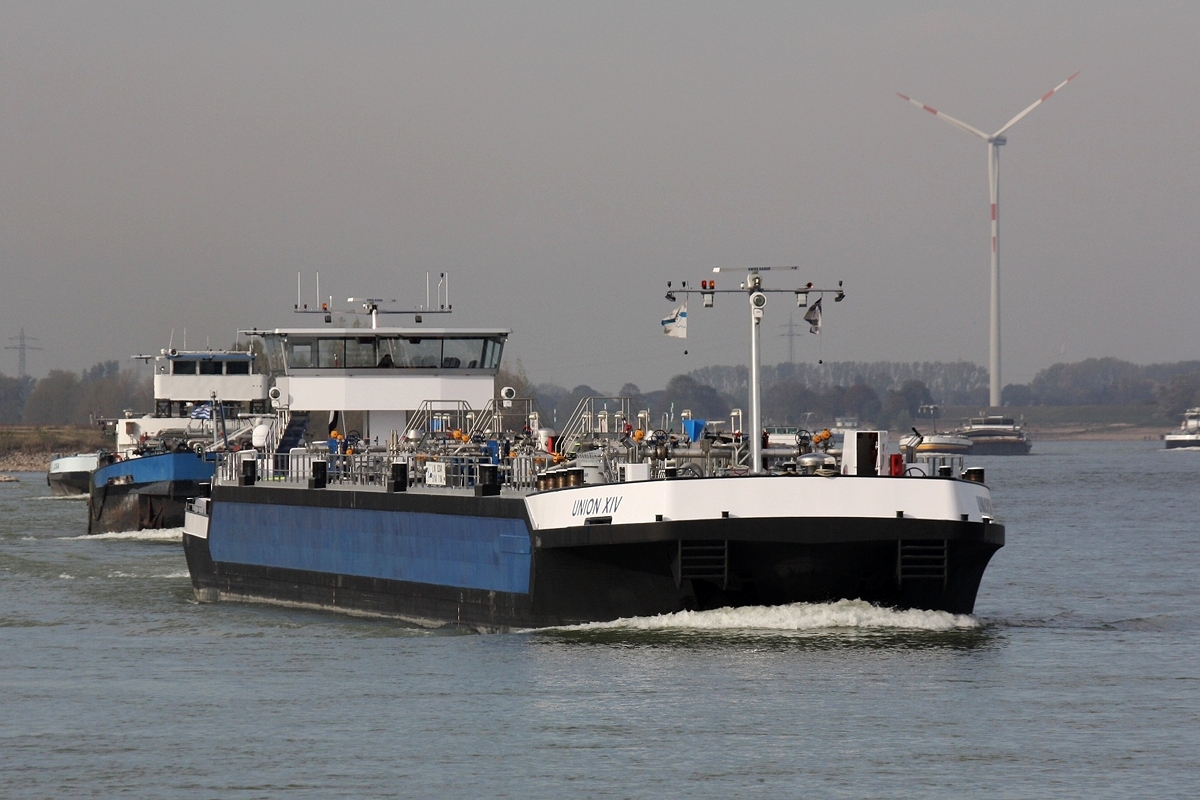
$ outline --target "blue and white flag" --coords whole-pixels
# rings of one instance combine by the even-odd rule
[[[195,419],[212,420],[212,406],[211,402],[206,402],[206,403],[195,405],[190,413],[190,418]]]
[[[819,334],[821,329],[822,321],[821,299],[819,298],[804,315],[803,319],[810,324],[810,332],[814,334]]]
[[[662,319],[662,328],[665,335],[678,338],[686,338],[687,332],[687,304],[685,300],[683,304],[673,310],[670,315]]]

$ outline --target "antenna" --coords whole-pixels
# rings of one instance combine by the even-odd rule
[[[449,301],[449,273],[441,272],[439,278],[436,297],[437,306],[433,308],[430,304],[432,286],[429,272],[426,276],[426,304],[410,309],[384,308],[382,304],[393,304],[399,301],[395,299],[385,299],[381,297],[348,297],[346,302],[359,306],[343,309],[338,309],[336,313],[361,314],[371,315],[372,328],[378,328],[378,314],[409,314],[414,315],[416,323],[422,323],[422,314],[450,314],[453,308]],[[325,302],[321,302],[319,291],[319,272],[317,278],[318,301],[316,307],[311,309],[305,304],[297,303],[295,313],[315,313],[324,315],[325,323],[330,323],[334,312],[332,296]]]
[[[899,97],[945,121],[956,128],[984,139],[988,146],[988,156],[991,232],[991,287],[990,310],[989,373],[990,380],[989,401],[991,407],[1000,407],[1001,397],[999,252],[999,147],[1007,143],[1004,133],[1029,113],[1080,74],[1076,72],[1019,113],[993,134],[989,135],[984,132],[901,93],[896,93]]]
[[[309,311],[309,306],[302,301],[302,292],[301,273],[297,272],[297,299],[294,308],[297,311]],[[321,301],[319,277],[319,272],[316,272],[315,295],[314,309],[321,309]]]
[[[27,336],[23,327],[22,327],[18,336],[14,337],[9,337],[9,340],[18,342],[18,344],[13,346],[6,346],[5,349],[18,351],[18,377],[23,378],[27,377],[27,351],[32,350],[43,350],[39,346],[27,344],[30,342],[38,341],[37,337]]]
[[[765,472],[762,461],[762,437],[760,330],[769,293],[793,293],[799,298],[814,294],[821,298],[826,294],[832,294],[834,302],[841,302],[845,297],[843,282],[839,280],[836,288],[817,288],[810,282],[799,288],[787,289],[772,289],[763,287],[760,273],[775,270],[797,271],[797,266],[771,267],[713,268],[714,273],[728,272],[738,269],[748,272],[747,278],[738,289],[715,289],[715,281],[702,280],[698,289],[683,281],[678,289],[673,289],[670,281],[667,285],[666,299],[673,303],[677,301],[677,294],[689,295],[693,293],[701,293],[705,307],[712,307],[715,293],[740,293],[748,296],[751,321],[751,339],[749,393],[750,419],[749,423],[750,469],[751,474],[761,474]],[[819,328],[819,299],[812,310],[818,312],[814,325]],[[664,333],[671,333],[667,326],[670,317],[664,323]]]

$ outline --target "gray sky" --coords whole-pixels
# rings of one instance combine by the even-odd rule
[[[1076,70],[1083,74],[1011,130],[1000,156],[1004,383],[1024,382],[1051,363],[1110,355],[1142,363],[1198,358],[1200,321],[1196,308],[1200,7],[1188,4],[728,3],[36,3],[0,7],[0,265],[4,344],[24,326],[45,350],[29,354],[32,375],[165,347],[173,329],[176,343],[225,345],[238,327],[310,324],[290,313],[298,270],[340,300],[365,293],[422,301],[426,271],[450,271],[456,324],[513,327],[509,348],[535,380],[616,390],[624,380],[659,389],[673,373],[747,360],[745,300],[723,296],[712,311],[693,307],[687,343],[660,335],[666,280],[707,278],[713,265],[801,264],[800,281],[846,282],[849,300],[826,310],[826,332],[796,341],[796,360],[987,360],[988,239],[986,145],[896,98],[897,90],[990,132]],[[769,305],[763,361],[786,361],[789,297]],[[0,371],[16,374],[17,353],[5,350]]]

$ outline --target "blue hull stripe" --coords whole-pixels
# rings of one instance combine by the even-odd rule
[[[99,468],[92,473],[92,482],[94,486],[104,486],[110,478],[131,475],[135,485],[169,481],[208,481],[212,479],[215,469],[213,462],[204,460],[193,452],[182,452],[153,455],[125,460]]]
[[[531,558],[528,532],[523,520],[424,513],[231,502],[214,504],[208,539],[213,560],[339,575],[350,575],[466,588],[528,594]]]

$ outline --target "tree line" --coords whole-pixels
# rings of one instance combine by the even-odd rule
[[[1102,358],[1073,363],[1058,363],[1039,372],[1029,384],[1009,384],[1002,390],[1002,403],[1007,406],[1116,405],[1156,405],[1163,416],[1174,417],[1188,408],[1200,406],[1200,360],[1148,365],[1139,365],[1113,358]]]
[[[825,364],[781,364],[763,367],[763,414],[766,424],[789,425],[823,424],[848,415],[881,426],[906,429],[924,405],[987,407],[988,399],[988,370],[969,361],[948,362],[836,362]],[[1029,384],[1008,384],[1002,391],[1003,406],[1155,405],[1162,416],[1172,419],[1187,408],[1200,406],[1200,360],[1140,366],[1113,358],[1056,364],[1040,371]],[[654,427],[676,420],[685,408],[701,419],[726,419],[731,408],[747,406],[748,370],[745,366],[711,366],[671,377],[662,390],[646,391],[629,382],[616,395],[628,397],[635,409],[649,409]],[[517,361],[516,367],[502,372],[496,386],[512,385],[521,397],[533,397],[546,425],[563,427],[583,397],[609,394],[584,384],[571,389],[552,384],[531,382]]]
[[[85,425],[101,417],[118,417],[127,409],[143,413],[150,411],[153,405],[152,377],[138,375],[134,370],[121,370],[118,361],[108,359],[78,373],[62,370],[52,370],[45,377],[36,380],[30,377],[16,378],[0,374],[0,424],[60,425]]]
[[[854,416],[881,426],[906,427],[921,405],[987,406],[988,370],[969,361],[948,362],[833,362],[825,364],[780,364],[763,367],[763,418],[772,424],[793,425],[828,422],[839,416]],[[1008,384],[1002,390],[1002,404],[1008,407],[1082,405],[1154,405],[1162,416],[1172,419],[1188,408],[1200,406],[1200,360],[1138,366],[1112,357],[1056,364],[1040,371],[1029,384]],[[153,406],[152,379],[105,360],[79,373],[55,369],[39,380],[0,375],[0,424],[86,424],[98,417],[116,417],[129,408],[143,413]],[[668,423],[687,408],[698,418],[723,419],[735,407],[746,408],[749,372],[745,366],[713,366],[670,377],[663,389],[646,391],[628,382],[615,394],[629,398],[635,410],[650,409],[653,426],[660,427],[666,414]],[[521,397],[533,397],[546,425],[562,427],[583,397],[608,394],[583,384],[572,389],[528,379],[519,361],[501,371],[496,388],[512,385]]]
[[[515,369],[502,370],[496,387],[512,386],[520,397],[532,397],[545,425],[559,429],[565,426],[583,398],[606,395],[628,398],[633,411],[649,410],[651,427],[678,429],[681,415],[686,409],[695,418],[709,420],[727,419],[732,408],[746,409],[747,394],[739,390],[738,368],[706,368],[710,370],[728,370],[717,385],[703,381],[703,377],[713,378],[714,373],[705,370],[673,376],[662,390],[643,391],[634,383],[625,383],[615,395],[584,384],[571,389],[547,383],[534,384],[517,364]],[[926,383],[911,377],[880,391],[858,379],[847,387],[837,384],[811,385],[790,376],[783,370],[772,370],[771,379],[764,379],[763,412],[765,424],[792,425],[825,425],[838,417],[851,416],[882,425],[902,422],[917,416],[919,407],[934,402]],[[739,383],[743,389],[748,385],[744,374]]]

